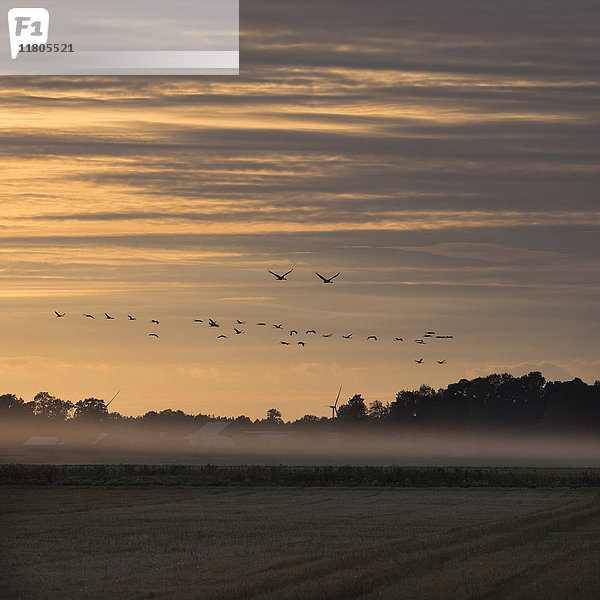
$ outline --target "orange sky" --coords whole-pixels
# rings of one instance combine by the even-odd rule
[[[466,3],[432,12],[382,1],[377,12],[358,5],[338,17],[335,2],[319,3],[320,19],[305,14],[297,1],[274,14],[266,1],[242,8],[240,77],[4,78],[0,94],[0,124],[3,132],[0,231],[0,324],[5,342],[0,353],[1,390],[31,399],[40,389],[73,401],[93,395],[107,399],[122,388],[114,409],[128,415],[166,408],[258,418],[274,405],[290,420],[306,414],[329,415],[328,404],[343,383],[343,398],[359,392],[368,400],[392,401],[398,390],[508,370],[515,374],[541,369],[548,379],[599,379],[598,240],[597,79],[583,56],[594,52],[588,15],[543,16],[533,36],[524,13],[512,23],[504,20],[519,7],[474,8]],[[317,337],[301,336],[306,347],[281,345],[291,329],[318,329]],[[413,341],[429,330],[456,336],[451,340],[432,339],[422,346]],[[331,285],[322,285],[313,272],[342,273]],[[293,269],[287,282],[277,282],[267,271]],[[192,321],[211,317],[222,323],[218,330]],[[244,335],[233,335],[234,320],[245,320]]]

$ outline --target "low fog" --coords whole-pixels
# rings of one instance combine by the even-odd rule
[[[167,431],[152,427],[132,428],[66,423],[33,426],[15,421],[3,423],[0,450],[2,463],[109,464],[129,463],[133,464],[302,465],[496,466],[585,467],[600,467],[600,439],[592,434],[570,433],[498,432],[466,430],[389,431],[327,430],[305,432],[297,430],[268,430],[244,429],[229,421],[212,421],[193,430],[189,428],[172,428]]]

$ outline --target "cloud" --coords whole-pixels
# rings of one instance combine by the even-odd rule
[[[238,301],[251,302],[264,302],[273,300],[273,297],[269,296],[240,296],[236,297],[223,297],[218,299],[218,301],[232,301],[236,302]]]
[[[572,360],[598,338],[592,324],[599,279],[598,151],[597,2],[428,0],[423,2],[328,0],[255,0],[240,4],[242,70],[239,77],[4,77],[0,96],[2,132],[2,213],[0,217],[3,296],[16,296],[14,311],[53,311],[48,299],[63,295],[67,312],[84,303],[169,306],[174,318],[195,310],[216,311],[231,303],[276,303],[279,312],[330,326],[352,317],[355,322],[394,322],[410,328],[442,320],[460,341],[490,325],[502,332],[552,331],[558,321],[564,325],[561,347],[545,367],[556,377],[595,369]],[[403,374],[369,354],[354,367],[347,355],[336,356],[340,369],[331,371],[321,355],[304,354],[306,364],[281,363],[274,376],[253,364],[247,369],[261,377],[259,401],[279,388],[289,391],[284,374],[295,368],[299,380],[356,374],[356,390],[370,377],[391,390]],[[475,368],[540,368],[517,357],[523,347],[489,336],[477,350]],[[312,253],[293,283],[277,290],[264,271],[269,265],[285,265],[306,251]],[[157,402],[158,384],[140,391],[148,378],[136,375],[131,384],[140,402]],[[209,388],[215,374],[200,364],[196,377],[207,377],[206,395],[223,398],[223,380]],[[335,286],[315,286],[313,270],[343,271]],[[543,356],[547,344],[530,335],[526,342]],[[46,352],[72,351],[68,341],[57,340]],[[165,335],[151,352],[176,349]],[[142,368],[163,374],[152,354]],[[35,372],[35,360],[18,375],[24,381]],[[515,363],[502,367],[507,345]],[[168,386],[174,397],[186,376]],[[228,373],[235,364],[222,350]]]
[[[535,250],[513,247],[497,244],[478,242],[449,242],[427,246],[399,246],[395,248],[415,252],[422,252],[434,255],[455,258],[463,258],[472,259],[495,263],[516,263],[526,261],[563,258],[565,254],[549,250]]]

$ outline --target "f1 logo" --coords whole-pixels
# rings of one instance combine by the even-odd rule
[[[16,59],[21,45],[30,43],[45,44],[48,38],[49,20],[49,13],[47,9],[43,8],[13,8],[8,11],[8,21],[12,59]]]

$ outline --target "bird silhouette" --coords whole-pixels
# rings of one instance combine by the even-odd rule
[[[322,337],[325,338],[329,338],[334,334],[330,333],[328,334],[322,334]]]
[[[94,319],[95,318],[94,315],[88,314],[84,314],[85,319],[86,318],[90,318]]]
[[[158,326],[159,322],[159,321],[155,319],[152,319],[150,322],[154,324],[157,324]]]
[[[199,323],[203,323],[203,320],[201,319],[194,319],[194,322]]]
[[[209,326],[212,327],[219,327],[219,324],[215,321],[213,319],[209,319]]]
[[[242,334],[245,332],[242,330],[240,330],[236,328],[234,328],[235,335],[236,334]]]
[[[437,360],[436,362],[441,365],[446,363],[446,360]]]
[[[107,313],[105,313],[105,318],[108,319],[113,319],[115,318],[111,316]]]
[[[303,347],[305,346],[305,342],[301,341],[298,341],[297,344],[303,346]]]
[[[273,327],[277,329],[281,329],[282,328],[282,324],[273,324]]]
[[[285,341],[281,341],[280,344],[285,345],[289,345],[289,342]]]
[[[247,321],[242,321],[238,319],[237,321],[236,319],[237,324],[245,324],[246,322]]]
[[[343,335],[341,336],[345,339],[350,339],[352,337],[353,333],[351,333],[347,335]]]
[[[262,322],[260,322],[255,325],[259,326],[266,326],[266,323]]]
[[[427,331],[426,334],[431,335],[435,335],[435,332],[433,331]]]
[[[298,335],[298,331],[296,330],[290,330],[289,334],[290,336],[294,335]]]
[[[423,358],[420,358],[420,359],[413,361],[418,364],[423,364]]]
[[[135,320],[136,320],[136,318],[130,315],[128,315],[128,319],[132,321]]]
[[[377,337],[373,335],[371,335],[367,337],[367,340],[373,339],[373,340],[377,341]]]
[[[327,284],[328,283],[332,283],[332,280],[341,274],[339,272],[329,278],[327,278],[321,275],[320,273],[316,272],[315,272],[317,276],[321,279],[323,283]]]
[[[56,312],[58,311],[54,311],[56,316],[56,318],[61,318],[65,316],[67,314],[65,313],[61,313],[63,314]]]
[[[416,339],[415,342],[419,344],[425,344],[425,341],[421,339]]]
[[[226,338],[227,336],[223,334],[222,334],[218,336],[217,335],[217,339]]]
[[[316,330],[312,329],[310,330],[308,330],[304,333],[309,334],[316,334]]]
[[[274,276],[275,276],[278,281],[282,281],[286,280],[287,275],[289,275],[293,270],[293,268],[291,269],[282,275],[280,275],[270,270],[267,271]]]
[[[399,337],[395,337],[394,340],[397,341],[403,341],[403,338]]]
[[[147,335],[151,336],[149,337],[154,337],[159,338],[159,335],[155,333],[151,333]]]

